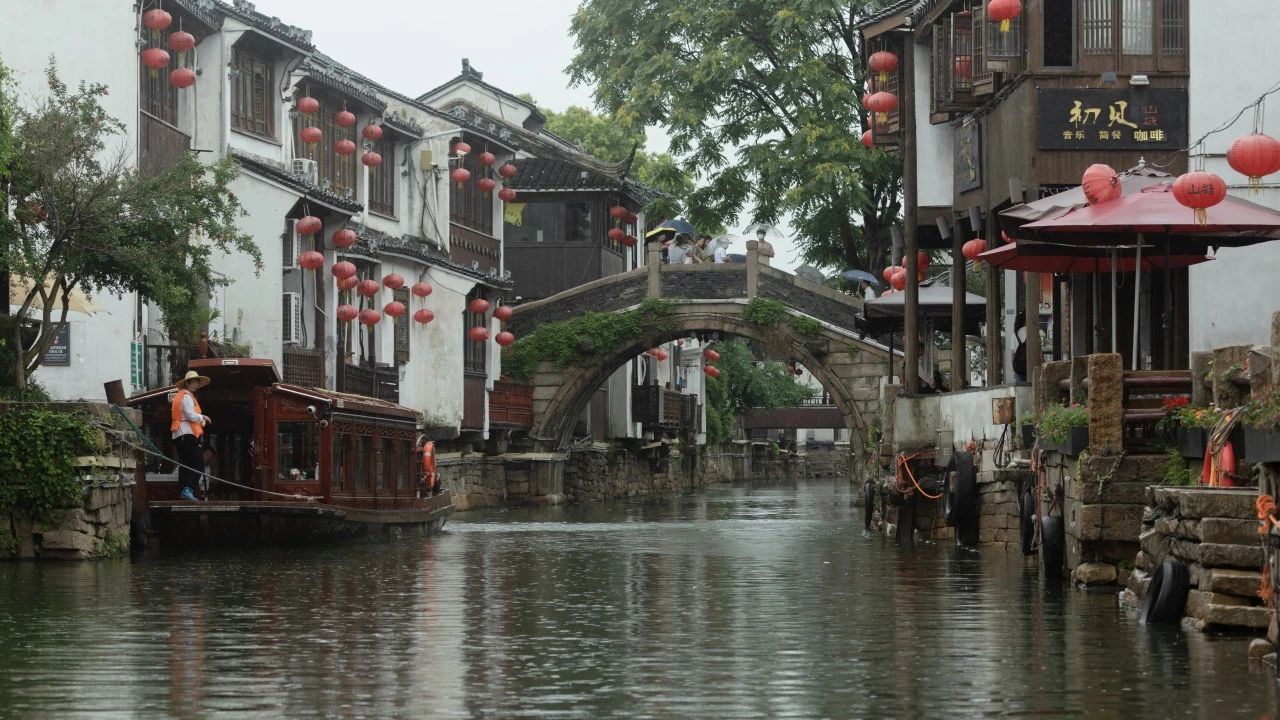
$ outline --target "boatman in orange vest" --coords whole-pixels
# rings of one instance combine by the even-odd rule
[[[202,448],[202,440],[205,428],[212,421],[207,415],[203,415],[200,406],[195,398],[195,393],[210,383],[210,378],[200,375],[194,371],[190,371],[174,386],[177,390],[171,405],[171,433],[178,457],[179,466],[180,499],[197,501],[196,491],[204,464]]]

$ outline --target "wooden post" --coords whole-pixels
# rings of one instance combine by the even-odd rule
[[[661,245],[657,242],[651,242],[647,244],[646,260],[648,284],[647,295],[650,298],[661,298]]]
[[[1026,317],[1025,338],[1027,380],[1031,378],[1036,368],[1043,364],[1043,355],[1039,332],[1040,324],[1040,314],[1039,310],[1041,290],[1040,283],[1040,274],[1028,272],[1025,275],[1025,293],[1024,312]]]
[[[950,387],[952,391],[964,389],[967,385],[968,369],[964,323],[966,285],[965,260],[961,251],[966,236],[962,231],[962,223],[957,221],[954,225],[952,236],[952,296],[951,340],[952,344],[951,355],[952,376]]]
[[[904,44],[902,77],[901,132],[901,146],[903,157],[903,179],[904,245],[906,280],[904,304],[904,346],[905,364],[902,383],[905,395],[915,395],[919,391],[920,361],[918,266],[916,255],[918,251],[916,140],[915,136],[914,39],[909,33]]]
[[[758,292],[759,272],[759,267],[761,260],[759,249],[759,241],[755,240],[749,240],[746,242],[747,254],[747,268],[746,289],[747,297],[752,298],[756,297]]]

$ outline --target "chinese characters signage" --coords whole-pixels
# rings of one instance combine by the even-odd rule
[[[1187,95],[1185,89],[1149,88],[1129,88],[1125,89],[1038,89],[1038,148],[1053,150],[1177,150],[1185,147],[1187,136]]]
[[[981,187],[982,183],[981,172],[981,153],[979,123],[975,122],[959,126],[955,132],[953,145],[954,149],[954,174],[957,192],[963,192]]]

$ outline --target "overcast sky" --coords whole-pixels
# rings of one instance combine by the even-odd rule
[[[572,87],[564,71],[576,50],[568,27],[580,0],[483,0],[468,2],[393,0],[359,0],[353,3],[330,3],[311,0],[255,0],[255,7],[264,14],[278,16],[283,22],[312,30],[317,48],[357,71],[401,93],[414,97],[459,74],[461,58],[469,58],[473,67],[483,73],[485,81],[515,94],[528,92],[543,106],[559,111],[572,104],[593,107],[590,87]],[[777,254],[773,265],[793,270],[798,263],[790,243],[774,243]],[[660,130],[651,131],[648,150],[665,151],[666,144]],[[736,232],[750,221],[746,216],[729,229]],[[746,252],[739,242],[731,251]]]

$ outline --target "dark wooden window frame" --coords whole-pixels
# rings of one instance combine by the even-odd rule
[[[278,141],[277,126],[278,100],[274,65],[276,60],[274,53],[252,39],[244,38],[232,47],[231,109],[231,127],[236,130],[272,141]]]
[[[394,142],[389,136],[385,136],[374,144],[373,150],[382,156],[384,162],[369,171],[368,188],[368,205],[371,213],[394,219],[396,215],[396,183],[397,167]]]
[[[396,365],[407,364],[410,360],[410,314],[409,309],[411,305],[409,288],[403,287],[393,291],[393,299],[402,303],[406,309],[405,313],[394,319],[393,330],[393,355]]]
[[[474,151],[449,164],[451,170],[455,167],[462,167],[471,172],[470,180],[460,185],[450,179],[450,222],[493,237],[494,232],[493,214],[495,193],[484,194],[477,186],[477,181],[485,175],[486,169],[479,163],[477,156],[481,151],[479,141],[468,138],[468,143],[472,145]]]
[[[295,138],[304,127],[312,126],[319,127],[322,132],[322,139],[314,145],[308,145],[297,139],[298,154],[316,161],[319,181],[328,183],[328,190],[342,196],[349,189],[353,198],[358,197],[358,179],[356,154],[345,156],[339,155],[334,148],[338,139],[346,138],[355,141],[355,128],[343,128],[336,125],[334,115],[345,107],[346,103],[331,94],[312,89],[311,96],[317,99],[320,105],[319,110],[307,116],[299,114],[293,121]]]
[[[471,329],[478,326],[487,327],[487,314],[473,313],[468,309],[464,309],[463,345],[464,351],[464,373],[472,375],[487,375],[488,342],[476,342],[470,339],[469,334]],[[477,290],[469,294],[466,299],[469,306],[472,300],[481,297],[481,293]]]

